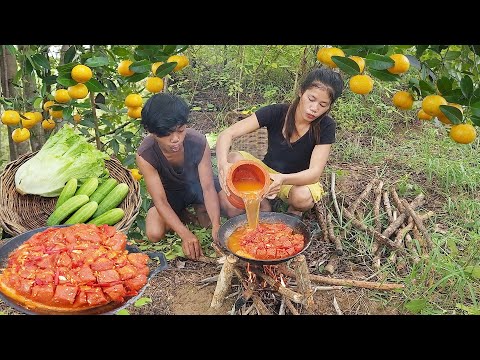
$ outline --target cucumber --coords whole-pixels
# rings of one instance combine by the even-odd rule
[[[98,178],[88,178],[79,188],[76,192],[75,195],[85,195],[89,196],[93,194],[97,188],[99,183],[99,182]]]
[[[94,219],[95,218],[109,210],[114,208],[118,206],[123,200],[127,196],[129,189],[128,185],[125,183],[121,183],[116,185],[114,189],[108,193],[106,197],[100,202],[96,211],[93,215]]]
[[[47,220],[46,224],[49,226],[58,225],[66,218],[88,202],[89,202],[89,197],[86,195],[76,195],[65,201],[62,205],[61,205],[51,214]]]
[[[119,208],[114,208],[109,210],[88,222],[88,224],[103,225],[101,224],[114,225],[117,223],[124,217],[125,213],[123,209]]]
[[[66,220],[64,224],[71,224],[84,223],[89,219],[90,219],[98,207],[98,203],[94,201],[90,201],[81,207],[75,212],[73,214],[68,220]]]
[[[71,178],[66,184],[62,190],[60,194],[56,203],[55,210],[67,200],[72,197],[73,197],[77,189],[78,182],[76,178]]]
[[[112,178],[108,178],[104,183],[100,185],[90,197],[90,201],[95,201],[99,203],[105,198],[107,194],[113,190],[118,183],[117,179]]]

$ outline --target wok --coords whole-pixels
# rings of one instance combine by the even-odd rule
[[[61,315],[89,315],[110,314],[114,314],[118,311],[132,304],[142,296],[148,284],[149,280],[159,272],[165,269],[168,265],[165,256],[162,252],[144,252],[153,260],[159,260],[159,264],[155,269],[151,270],[147,278],[147,283],[139,290],[138,294],[121,303],[114,302],[95,308],[73,312],[35,311],[26,307],[7,296],[0,291],[0,297],[7,305],[24,314],[33,315],[37,314],[52,315],[56,314]],[[7,267],[8,255],[18,247],[37,233],[45,230],[51,227],[42,227],[31,230],[16,236],[8,240],[0,248],[0,269]],[[126,249],[131,253],[141,252],[139,248],[127,243]],[[52,227],[57,228],[71,226],[69,225],[58,225]]]
[[[294,233],[303,234],[305,243],[303,249],[299,252],[291,256],[279,259],[252,259],[233,253],[228,246],[228,239],[233,232],[239,227],[247,223],[246,214],[239,215],[231,218],[221,225],[218,234],[219,243],[224,250],[252,264],[259,265],[272,265],[285,262],[297,256],[305,251],[311,243],[311,236],[306,224],[296,217],[284,213],[268,212],[260,212],[259,218],[259,222],[270,223],[282,223],[290,227],[294,230]]]

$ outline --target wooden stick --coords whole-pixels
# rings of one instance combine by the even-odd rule
[[[343,226],[342,215],[339,208],[336,196],[335,187],[335,173],[336,172],[332,171],[331,176],[331,194],[334,205],[334,207],[336,211],[340,226]]]
[[[416,264],[420,262],[420,258],[416,249],[413,243],[413,240],[411,236],[407,232],[405,239],[405,246],[411,251],[412,255],[412,261],[415,265]]]
[[[433,243],[422,221],[414,210],[407,201],[403,200],[402,199],[402,204],[405,208],[406,212],[412,217],[415,223],[418,228],[422,233],[428,244],[429,248],[433,248]]]
[[[222,306],[227,292],[230,287],[232,279],[234,267],[238,259],[233,255],[229,254],[227,258],[221,269],[215,290],[212,299],[210,307],[218,309]]]
[[[281,305],[280,303],[279,313],[277,314],[281,315],[285,315],[285,302],[286,298],[283,296],[282,295]]]
[[[396,220],[392,223],[383,231],[382,235],[388,238],[402,225],[405,220],[407,216],[408,215],[404,212],[399,215]],[[414,209],[424,204],[424,194],[420,194],[409,204],[412,209]]]
[[[382,193],[383,181],[380,180],[378,185],[375,189],[374,192],[375,196],[374,207],[374,219],[375,225],[374,229],[379,233],[381,233],[380,207],[382,197]],[[380,245],[376,240],[372,245],[372,253],[375,254]],[[378,267],[379,265],[379,260],[378,262]]]
[[[299,313],[295,307],[289,299],[285,299],[285,303],[288,308],[292,314],[293,315],[299,315]]]
[[[393,200],[397,208],[400,213],[403,213],[404,211],[403,205],[402,205],[398,195],[394,186],[393,185],[390,189],[390,191],[392,195]]]
[[[207,284],[218,281],[218,279],[219,275],[213,275],[215,276],[208,277],[199,281],[199,283],[203,284]]]
[[[383,235],[379,233],[372,228],[367,226],[356,219],[354,217],[347,209],[344,209],[344,213],[346,217],[350,219],[353,225],[358,229],[366,232],[372,236],[374,237],[374,239],[382,244],[387,245],[392,248],[396,249],[400,251],[404,249],[399,248],[395,243]]]
[[[255,294],[253,294],[252,297],[254,305],[260,315],[272,315],[259,296]]]
[[[380,290],[393,290],[405,288],[403,284],[386,283],[363,281],[359,280],[347,279],[343,279],[331,278],[323,276],[310,274],[309,276],[311,281],[313,281],[327,284],[332,285],[349,286]],[[293,277],[295,276],[295,272],[283,265],[278,267],[279,271],[283,273],[288,276]]]
[[[366,187],[357,199],[348,207],[348,211],[353,214],[359,205],[360,205],[361,201],[365,199],[368,195],[372,189],[373,186],[377,180],[374,178],[368,183]]]
[[[326,220],[325,212],[325,208],[324,204],[322,200],[321,200],[315,203],[315,210],[320,227],[322,231],[322,238],[324,242],[328,242],[328,230]]]
[[[294,268],[297,281],[297,285],[299,290],[303,295],[305,308],[307,312],[311,312],[314,305],[313,293],[309,276],[309,272],[307,263],[304,255],[299,255],[293,259],[292,263]]]
[[[327,220],[328,234],[330,241],[334,244],[336,249],[335,251],[337,255],[342,255],[343,253],[343,248],[341,242],[339,238],[335,236],[332,219],[331,213],[329,211],[327,214]]]
[[[271,277],[262,272],[255,269],[251,270],[258,276],[259,276],[264,280],[273,288],[279,293],[292,301],[296,303],[303,303],[304,299],[303,295],[283,286],[281,283],[275,280]]]
[[[389,221],[389,223],[394,222],[392,210],[387,190],[386,189],[383,193],[383,201],[386,211]]]

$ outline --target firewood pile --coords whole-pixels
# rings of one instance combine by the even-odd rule
[[[322,231],[323,241],[334,243],[336,251],[332,256],[332,260],[343,253],[342,242],[348,240],[352,227],[374,239],[370,250],[372,257],[372,266],[375,270],[380,268],[382,260],[389,261],[394,264],[399,273],[404,273],[407,269],[408,264],[418,263],[423,256],[427,256],[433,245],[430,235],[425,226],[424,222],[434,215],[434,211],[418,211],[425,203],[425,196],[421,193],[411,201],[400,198],[394,185],[386,186],[381,179],[373,178],[364,189],[349,205],[344,198],[339,203],[335,190],[335,174],[332,173],[330,192],[330,202],[324,199],[315,205],[316,215]],[[340,224],[341,230],[339,235],[335,235],[332,219],[332,213],[336,215],[336,223]],[[373,211],[373,216],[368,216],[370,221],[366,222],[366,214]],[[416,240],[420,246],[415,245]]]

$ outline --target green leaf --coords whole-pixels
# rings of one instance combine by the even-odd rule
[[[474,265],[476,266],[469,265],[471,266],[468,266],[464,269],[466,274],[467,273],[475,279],[480,279],[480,266],[478,265]]]
[[[417,45],[416,48],[416,56],[419,60],[420,58],[425,51],[429,46],[430,45]]]
[[[113,151],[115,155],[117,155],[119,151],[119,144],[117,140],[115,139],[114,139],[110,141],[109,144]]]
[[[126,309],[122,309],[118,311],[114,314],[119,315],[130,315],[130,312]]]
[[[174,52],[176,54],[181,53],[187,49],[188,47],[188,45],[176,45],[176,48]]]
[[[360,74],[360,69],[357,63],[353,60],[346,57],[338,56],[332,56],[331,58],[334,63],[337,64],[340,69],[346,73],[353,76],[356,75]]]
[[[107,90],[104,85],[102,85],[99,81],[92,77],[89,81],[85,83],[90,92],[100,92],[105,91]]]
[[[161,78],[172,72],[175,67],[178,64],[175,62],[171,62],[169,63],[165,63],[161,65],[157,68],[156,75],[156,76]]]
[[[135,163],[136,157],[136,155],[134,154],[130,154],[126,156],[122,163],[125,167],[127,167]]]
[[[202,110],[202,108],[198,106],[193,107],[191,110],[194,111],[198,111]]]
[[[109,61],[107,57],[103,57],[92,57],[86,60],[85,65],[90,67],[93,68],[108,65]]]
[[[385,81],[398,81],[400,78],[401,77],[397,74],[392,74],[386,70],[380,70],[370,69],[369,71],[371,75],[380,80]]]
[[[440,109],[443,114],[454,124],[458,124],[463,122],[463,115],[462,113],[457,107],[448,105],[440,105]]]
[[[462,93],[466,99],[469,99],[473,93],[473,82],[470,76],[466,75],[461,79],[460,86]]]
[[[457,245],[456,247],[455,239],[451,238],[450,238],[448,239],[447,240],[447,245],[450,250],[451,255],[455,256],[459,254],[458,253],[459,251]]]
[[[130,54],[129,50],[128,50],[123,47],[120,46],[116,46],[112,48],[112,52],[119,57],[124,58],[129,56]]]
[[[425,60],[425,62],[429,68],[435,68],[442,64],[441,60],[437,58],[432,58]]]
[[[480,101],[478,101],[470,106],[471,111],[474,116],[480,117]]]
[[[448,51],[444,59],[448,61],[451,61],[457,59],[459,56],[460,58],[461,52],[459,51]]]
[[[419,85],[423,95],[427,94],[435,94],[436,92],[436,90],[433,84],[424,80],[420,80],[419,83]]]
[[[48,85],[52,85],[52,84],[56,83],[57,79],[57,76],[55,75],[49,75],[51,76],[47,76],[43,78],[43,80],[44,84]]]
[[[37,109],[41,109],[42,105],[42,101],[43,101],[42,97],[39,97],[35,98],[35,99],[33,103],[33,107]]]
[[[125,81],[128,82],[137,82],[144,79],[145,78],[149,75],[148,72],[143,72],[145,73],[136,73],[132,75],[125,78]]]
[[[436,84],[439,92],[443,95],[442,96],[447,94],[452,90],[453,80],[453,79],[447,77],[443,77],[439,79]]]
[[[69,63],[67,64],[61,65],[57,67],[57,70],[59,74],[60,75],[64,73],[66,73],[70,74],[73,67],[77,65],[76,63]]]
[[[141,297],[141,298],[137,300],[134,304],[135,307],[141,307],[147,304],[152,303],[152,299],[148,297]]]
[[[42,54],[36,53],[38,54],[33,55],[31,58],[34,63],[40,67],[41,67],[47,70],[50,70],[50,64],[47,58]]]
[[[105,79],[104,82],[105,83],[108,90],[111,91],[117,91],[117,87],[115,83],[111,80],[109,79]]]
[[[80,124],[89,128],[95,128],[95,124],[90,120],[85,119],[81,121]],[[88,136],[88,133],[87,134]]]
[[[64,63],[69,63],[73,61],[75,57],[76,53],[76,47],[74,46],[70,46],[67,50],[64,55]]]
[[[17,54],[18,56],[18,51],[14,45],[5,45],[6,48],[9,53],[16,56]]]
[[[456,103],[463,105],[467,104],[466,103],[466,100],[463,95],[461,90],[459,89],[454,89],[446,95],[443,96],[447,102]]]
[[[480,117],[475,116],[471,116],[472,123],[475,125],[480,127]]]
[[[151,71],[151,64],[149,60],[147,59],[145,59],[140,61],[134,62],[132,63],[129,68],[136,73],[143,73],[147,72],[147,73]]]
[[[175,45],[166,45],[165,47],[164,45],[163,52],[170,55],[174,53],[177,48],[177,46]]]
[[[394,66],[394,60],[387,56],[375,54],[368,54],[365,59],[366,63],[370,70],[374,69],[377,70],[385,70]]]
[[[103,123],[109,128],[113,128],[114,126],[109,120],[104,117],[101,117],[100,120]]]
[[[71,78],[70,74],[63,74],[58,77],[57,77],[56,81],[57,83],[66,87],[72,86],[77,84],[77,82]]]
[[[427,300],[423,299],[414,299],[416,300],[412,300],[405,304],[405,308],[414,314],[419,314],[427,305]]]

